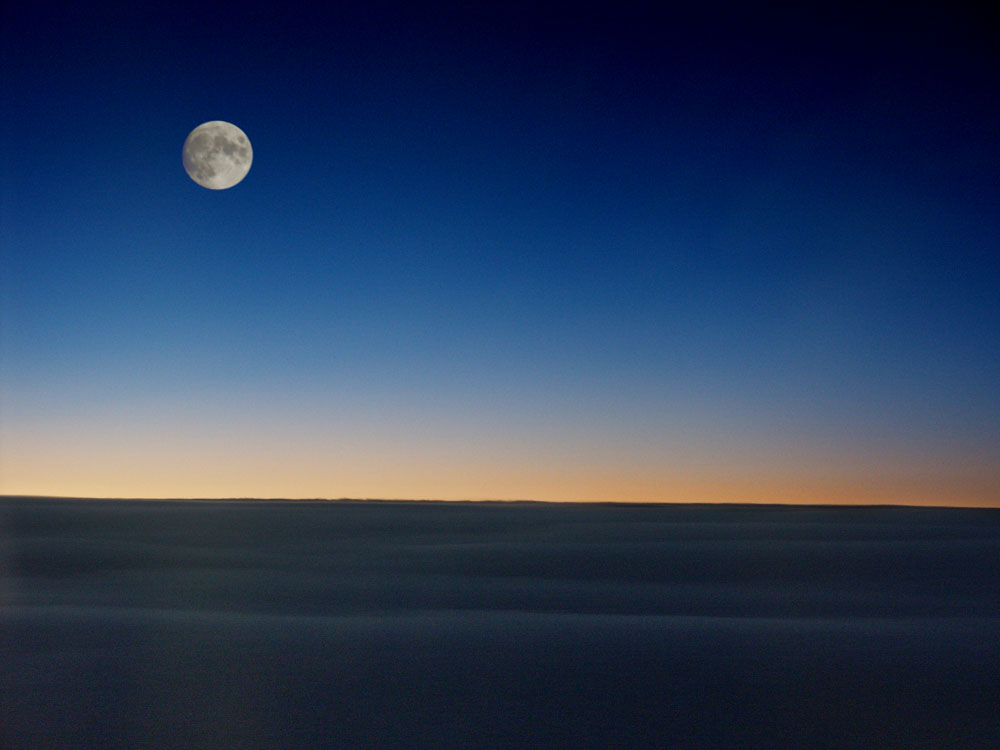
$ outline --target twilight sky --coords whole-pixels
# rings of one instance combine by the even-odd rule
[[[1000,48],[997,18],[942,5],[759,11],[739,2],[649,12],[587,3],[362,3],[307,13],[288,3],[258,13],[216,3],[166,10],[4,10],[0,299],[0,493],[97,496],[238,496],[671,501],[876,502],[1000,505]],[[245,181],[225,192],[201,189],[183,171],[180,148],[192,127],[216,118],[237,124],[254,144],[254,166]]]

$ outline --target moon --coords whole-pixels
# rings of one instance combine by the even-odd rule
[[[250,170],[253,156],[251,144],[247,136],[239,127],[224,121],[208,121],[194,128],[187,137],[183,145],[182,159],[185,170],[192,180],[203,187],[214,190],[228,189],[241,182]]]

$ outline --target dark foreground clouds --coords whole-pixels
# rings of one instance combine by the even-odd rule
[[[6,747],[171,747],[464,746],[837,747],[990,746],[1000,741],[995,703],[1000,687],[1000,516],[989,510],[405,504],[108,502],[7,499],[0,504],[0,739]]]

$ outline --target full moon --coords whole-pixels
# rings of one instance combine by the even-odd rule
[[[250,169],[253,156],[251,144],[247,136],[239,127],[224,121],[210,121],[197,126],[187,137],[184,143],[182,154],[184,168],[192,180],[203,187],[215,190],[229,189],[242,181]]]

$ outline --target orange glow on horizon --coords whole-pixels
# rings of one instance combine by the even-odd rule
[[[225,421],[173,422],[151,415],[149,420],[95,420],[86,431],[74,420],[34,421],[10,432],[0,444],[0,494],[90,497],[181,498],[239,497],[577,501],[584,502],[772,503],[787,504],[883,504],[1000,507],[1000,462],[988,451],[968,457],[943,452],[838,450],[826,445],[791,444],[732,438],[728,443],[673,439],[668,435],[641,442],[611,440],[599,433],[578,431],[537,435],[532,429],[502,431],[479,425],[414,423],[404,429],[361,423],[337,429],[311,429],[307,422],[275,421],[266,430],[252,420],[234,425]],[[418,425],[425,431],[416,440]]]
[[[268,473],[268,467],[217,468],[189,466],[174,473],[167,470],[149,471],[147,467],[123,467],[115,474],[93,467],[48,474],[44,479],[10,468],[0,471],[0,494],[81,497],[159,498],[246,498],[328,499],[347,498],[401,500],[527,500],[557,502],[744,503],[773,504],[884,504],[980,507],[1000,507],[1000,477],[985,474],[956,476],[854,475],[783,474],[731,475],[721,478],[699,473],[665,472],[658,475],[626,476],[620,472],[580,470],[576,472],[529,469],[508,471],[505,467],[478,468],[439,466],[422,471],[379,472],[378,461],[366,466],[332,468],[320,474],[293,471]]]

